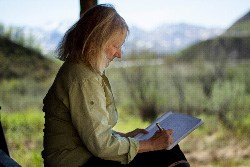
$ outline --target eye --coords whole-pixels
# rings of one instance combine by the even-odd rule
[[[120,48],[118,45],[114,45],[114,46],[116,49],[120,49]]]

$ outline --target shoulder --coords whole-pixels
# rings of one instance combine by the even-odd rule
[[[89,80],[93,80],[97,81],[101,83],[102,79],[102,77],[96,72],[92,70],[91,69],[91,68],[86,65],[82,63],[64,62],[64,63],[61,67],[57,75],[57,77],[64,81],[64,82],[67,81],[73,83],[77,83],[84,82]]]

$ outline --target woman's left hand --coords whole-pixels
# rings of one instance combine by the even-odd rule
[[[146,134],[149,132],[147,130],[138,128],[130,132],[124,134],[126,138],[127,137],[134,137],[138,134],[141,133]]]

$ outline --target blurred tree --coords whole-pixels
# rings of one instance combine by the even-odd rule
[[[3,26],[0,22],[0,36],[3,36],[4,34],[4,24]]]
[[[25,42],[26,44],[25,40],[25,36],[24,32],[22,28],[17,27],[17,28],[14,29],[14,31],[13,35],[12,40],[23,46],[25,46]]]
[[[184,82],[184,78],[178,70],[175,70],[175,71],[171,76],[173,82],[173,86],[174,86],[178,94],[179,106],[179,111],[182,112],[185,110],[185,104],[186,106],[185,97],[185,93]]]
[[[14,29],[12,28],[14,27],[9,27],[4,33],[4,37],[9,38],[7,39],[12,39]]]
[[[133,59],[127,64],[131,63],[132,66],[126,68],[122,68],[121,71],[121,75],[127,86],[127,90],[129,93],[132,100],[131,100],[138,110],[140,115],[144,121],[150,121],[154,120],[157,116],[159,112],[159,108],[158,103],[161,96],[159,93],[161,89],[159,69],[159,66],[155,65],[147,65],[148,62],[152,62],[153,61],[151,55],[145,55],[147,53],[143,53],[145,54],[141,55],[140,59],[134,59],[133,57],[139,56],[137,55],[131,55],[130,59]],[[142,57],[144,57],[144,60],[142,60]]]

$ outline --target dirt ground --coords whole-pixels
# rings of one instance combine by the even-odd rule
[[[221,138],[215,134],[201,139],[196,137],[191,137],[183,140],[180,145],[184,152],[192,167],[213,167],[217,166],[222,167],[250,167],[250,140],[245,138],[246,139],[239,139],[233,138],[229,136],[225,136]]]

